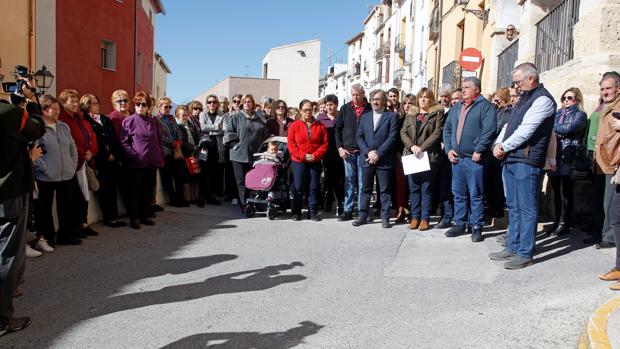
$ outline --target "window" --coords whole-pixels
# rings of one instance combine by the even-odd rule
[[[116,68],[115,60],[116,52],[116,45],[114,42],[103,40],[101,43],[101,50],[102,68],[106,69],[115,70]]]
[[[142,53],[140,52],[137,53],[136,66],[136,83],[142,85],[143,82],[142,77]]]

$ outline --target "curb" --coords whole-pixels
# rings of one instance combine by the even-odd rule
[[[597,309],[590,317],[588,321],[587,326],[580,338],[579,349],[587,349],[612,348],[607,334],[607,324],[609,316],[615,312],[616,310],[620,308],[620,297],[616,297],[611,299]]]

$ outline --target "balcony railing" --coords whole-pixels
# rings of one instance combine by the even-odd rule
[[[446,65],[442,70],[442,84],[449,84],[455,89],[461,87],[461,69],[460,65],[458,61],[454,61]]]
[[[375,58],[378,60],[382,59],[386,54],[387,48],[382,42],[376,49],[375,52]]]
[[[512,83],[512,72],[514,68],[514,65],[518,57],[518,52],[519,40],[517,39],[511,44],[502,51],[498,56],[498,69],[497,88],[510,87]]]
[[[536,34],[536,48],[535,63],[540,72],[548,71],[565,63],[573,58],[573,50],[574,46],[573,35],[573,29],[579,18],[579,10],[580,0],[563,0],[559,5],[552,10],[540,21],[536,25],[537,29]]]
[[[400,34],[396,36],[395,41],[394,52],[398,53],[400,57],[404,59],[405,53],[405,45],[401,40],[401,36]]]

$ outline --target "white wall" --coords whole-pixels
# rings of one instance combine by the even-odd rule
[[[318,83],[320,72],[320,40],[313,40],[270,49],[263,61],[263,66],[267,63],[268,69],[266,79],[280,79],[280,97],[287,102],[288,105],[295,106],[303,99],[317,100],[318,96]],[[305,58],[297,52],[301,50],[305,53]]]

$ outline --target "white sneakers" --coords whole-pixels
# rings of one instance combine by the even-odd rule
[[[31,258],[33,258],[40,257],[43,253],[34,249],[27,244],[26,245],[26,257]]]
[[[38,250],[49,253],[54,252],[54,248],[53,248],[49,245],[47,240],[40,238],[42,239],[38,239],[36,243],[34,244],[34,248],[36,248]]]

